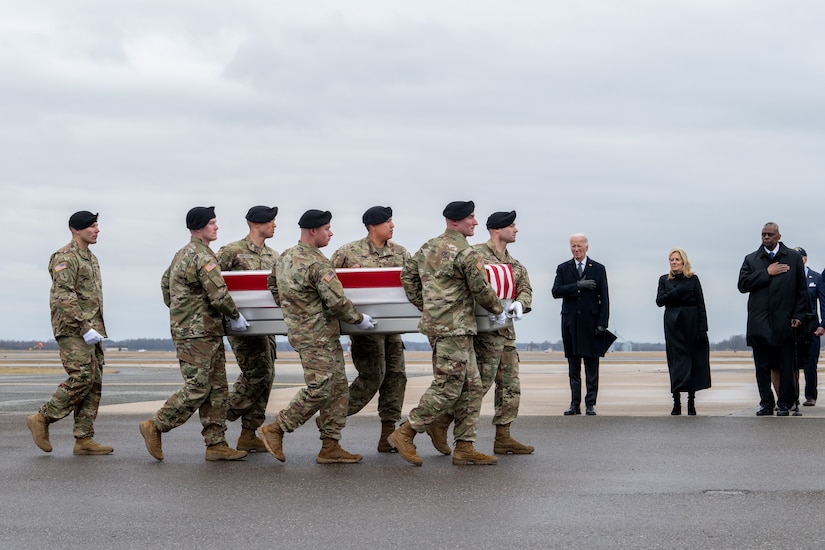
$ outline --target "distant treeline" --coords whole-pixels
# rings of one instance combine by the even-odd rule
[[[105,340],[104,345],[108,349],[159,351],[174,351],[174,345],[171,339],[160,339],[140,338],[121,340]],[[57,343],[52,340],[36,341],[0,340],[0,349],[13,350],[58,350]],[[736,335],[711,345],[711,351],[750,351],[746,344],[745,335]],[[664,343],[640,343],[623,341],[614,344],[614,351],[664,351],[665,347]],[[545,341],[541,342],[518,343],[517,348],[521,351],[563,351],[562,340],[554,342]],[[431,349],[427,342],[405,341],[405,349],[412,351],[427,351]],[[291,351],[292,349],[285,337],[279,337],[277,343],[277,351]]]

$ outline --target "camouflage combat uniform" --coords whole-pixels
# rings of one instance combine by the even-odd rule
[[[276,356],[276,340],[274,335],[256,335],[252,336],[227,336],[238,363],[241,373],[234,385],[229,397],[226,419],[232,422],[240,417],[242,421],[242,427],[254,431],[263,423],[274,377],[274,363]],[[220,248],[217,254],[221,271],[256,270],[271,270],[278,255],[276,251],[265,245],[258,247],[248,236],[241,240],[230,243]]]
[[[352,335],[351,357],[358,374],[357,378],[350,384],[348,415],[353,415],[367,405],[377,392],[379,393],[378,412],[381,420],[396,422],[400,420],[406,384],[406,379],[403,341],[401,334],[381,334],[379,335]],[[402,267],[409,256],[408,250],[389,240],[382,249],[376,248],[369,238],[365,238],[341,246],[333,255],[331,260],[334,267],[339,268],[368,267]]]
[[[279,412],[276,421],[284,431],[292,432],[320,411],[317,421],[321,439],[341,440],[341,432],[346,423],[349,394],[340,337],[339,319],[347,323],[358,324],[364,319],[347,297],[331,263],[318,248],[301,242],[293,247],[286,250],[277,260],[268,280],[268,286],[276,302],[282,309],[287,327],[288,341],[298,353],[301,360],[306,386],[295,395],[287,407]]]
[[[102,343],[87,345],[82,335],[93,328],[105,339],[106,335],[103,317],[102,286],[99,264],[96,257],[90,250],[79,247],[74,240],[50,256],[49,268],[52,284],[50,295],[51,321],[54,335],[59,346],[61,361],[69,377],[58,387],[51,399],[38,410],[50,424],[74,412],[74,423],[73,434],[76,440],[94,436],[94,425],[101,397],[104,354]]]
[[[199,239],[192,237],[187,245],[178,251],[162,278],[161,285],[164,301],[170,312],[170,325],[184,382],[184,386],[169,398],[152,418],[159,432],[165,432],[184,424],[197,409],[203,429],[202,434],[207,447],[225,442],[225,423],[228,386],[226,377],[223,316],[237,320],[239,313],[228,291],[214,252]]]
[[[484,260],[469,244],[465,236],[458,231],[448,230],[441,235],[427,242],[405,265],[400,276],[408,299],[422,311],[419,331],[428,336],[433,352],[434,380],[408,417],[410,425],[416,432],[423,432],[439,417],[452,410],[455,417],[454,440],[473,442],[476,438],[476,426],[482,401],[482,387],[473,346],[473,336],[478,332],[474,311],[476,301],[491,313],[499,314],[504,310],[501,302],[487,281]]]
[[[484,395],[488,392],[495,381],[496,387],[494,397],[495,413],[493,420],[493,425],[508,425],[517,418],[520,401],[520,388],[518,354],[515,346],[516,340],[514,327],[507,327],[498,330],[478,334],[474,339],[474,343]],[[478,244],[473,247],[487,263],[510,264],[515,282],[515,300],[522,304],[524,313],[531,311],[532,297],[532,290],[526,268],[506,251],[503,255],[498,253],[491,239],[483,244]]]

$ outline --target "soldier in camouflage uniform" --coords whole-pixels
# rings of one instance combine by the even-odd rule
[[[164,301],[170,312],[170,327],[185,385],[171,396],[152,418],[141,423],[140,430],[150,455],[159,460],[163,460],[161,433],[169,431],[185,423],[197,409],[203,427],[202,434],[207,447],[205,458],[210,461],[243,459],[248,453],[230,448],[225,441],[228,388],[225,368],[224,331],[223,318],[227,318],[234,330],[244,331],[249,326],[237,308],[223,280],[217,258],[209,246],[217,237],[218,228],[213,207],[194,207],[187,213],[186,224],[191,234],[190,242],[178,251],[162,277],[161,286]]]
[[[520,443],[510,436],[510,424],[517,418],[521,396],[519,373],[518,354],[515,346],[516,336],[514,328],[510,327],[494,331],[480,333],[474,338],[484,396],[495,382],[494,404],[495,412],[492,423],[496,426],[494,445],[494,454],[531,454],[535,447]],[[487,263],[509,264],[512,270],[515,287],[514,301],[507,308],[514,321],[520,320],[523,314],[532,310],[532,289],[526,268],[507,251],[507,244],[515,242],[518,230],[515,223],[516,211],[506,212],[497,212],[489,216],[486,225],[491,237],[487,242],[473,246]]]
[[[387,438],[389,442],[405,460],[415,465],[423,464],[412,441],[416,433],[427,431],[438,418],[452,410],[455,416],[453,464],[497,464],[497,457],[484,455],[473,447],[476,436],[476,426],[481,407],[482,387],[473,346],[473,336],[478,332],[474,311],[476,301],[495,316],[494,324],[503,325],[506,318],[501,302],[487,280],[484,261],[467,241],[477,224],[474,213],[474,203],[457,201],[448,204],[443,213],[447,227],[443,234],[427,242],[405,265],[400,276],[408,299],[423,312],[418,330],[428,336],[433,352],[434,380],[404,423]]]
[[[510,436],[510,424],[517,418],[520,400],[520,382],[518,374],[518,356],[516,348],[515,330],[510,326],[499,330],[480,333],[474,337],[474,346],[485,396],[494,383],[496,387],[494,400],[495,412],[493,423],[496,427],[494,454],[531,454],[535,447],[522,444]],[[513,273],[515,288],[515,300],[506,307],[514,321],[520,320],[523,314],[531,310],[532,290],[527,272],[523,265],[512,257],[507,250],[507,244],[515,241],[518,230],[515,223],[516,213],[512,212],[497,212],[489,216],[487,222],[490,238],[486,243],[474,245],[475,249],[488,264],[510,264]],[[446,455],[451,452],[447,439],[448,428],[453,418],[448,414],[441,417],[432,425],[430,432],[435,448]]]
[[[400,420],[406,384],[406,379],[403,341],[400,334],[381,334],[377,335],[352,335],[351,358],[359,376],[349,386],[349,404],[347,415],[353,415],[367,405],[377,392],[379,393],[378,411],[382,427],[377,449],[380,453],[394,451],[387,441],[387,436],[395,430],[396,423]],[[394,228],[391,207],[375,206],[368,209],[362,216],[362,220],[368,231],[368,237],[342,245],[331,257],[334,268],[394,267],[402,267],[410,255],[405,248],[391,241]]]
[[[319,463],[356,463],[362,459],[362,455],[349,453],[340,447],[341,432],[345,425],[349,394],[340,337],[339,320],[367,329],[375,328],[369,315],[359,313],[347,297],[331,263],[320,251],[329,241],[333,234],[330,228],[331,213],[327,211],[309,210],[300,217],[301,238],[298,244],[286,250],[277,260],[268,280],[268,286],[276,302],[282,309],[287,328],[289,342],[300,356],[306,385],[293,398],[287,407],[279,412],[275,421],[262,427],[260,431],[268,451],[278,460],[285,461],[283,450],[283,433],[294,431],[320,410],[320,415],[316,422],[322,439],[322,448],[315,461]]]
[[[236,449],[245,451],[266,452],[265,444],[256,436],[256,430],[263,424],[274,378],[274,363],[276,356],[276,341],[274,335],[257,335],[253,336],[227,336],[241,371],[230,394],[226,418],[229,422],[242,419],[242,429]],[[221,247],[217,254],[221,271],[252,270],[271,270],[279,253],[264,244],[267,239],[273,237],[276,226],[275,219],[278,207],[255,206],[250,208],[246,216],[249,232],[245,238]]]
[[[93,439],[95,422],[101,397],[104,356],[102,340],[107,337],[103,319],[102,286],[99,262],[88,246],[97,242],[99,232],[98,215],[87,211],[78,211],[71,216],[68,223],[72,236],[72,241],[50,257],[49,270],[52,281],[50,296],[51,321],[54,335],[59,347],[61,360],[68,377],[57,389],[51,399],[43,405],[37,413],[27,417],[27,425],[37,446],[45,452],[52,452],[48,425],[74,413],[74,455],[103,455],[113,453],[113,447],[98,444]]]

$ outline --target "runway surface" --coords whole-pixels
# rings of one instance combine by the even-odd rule
[[[116,447],[112,456],[73,457],[70,418],[51,425],[52,454],[43,453],[33,444],[24,419],[46,400],[63,377],[48,357],[19,374],[0,374],[0,539],[6,548],[215,548],[238,547],[261,548],[686,548],[825,548],[825,427],[820,406],[803,409],[803,418],[757,417],[752,368],[748,356],[714,363],[714,388],[698,395],[699,417],[670,417],[666,370],[655,356],[614,357],[605,362],[597,417],[563,417],[560,413],[567,406],[566,367],[555,357],[523,363],[523,414],[512,428],[513,436],[537,448],[532,456],[501,456],[496,466],[456,466],[433,449],[425,433],[415,439],[425,465],[414,468],[395,455],[375,452],[380,425],[373,405],[348,420],[342,443],[347,450],[365,455],[356,465],[318,465],[314,461],[321,444],[313,421],[285,437],[286,463],[260,453],[234,463],[206,463],[198,418],[163,436],[165,460],[159,463],[148,455],[136,426],[181,384],[175,360],[119,361],[110,353],[104,381],[104,397],[96,427],[96,440]],[[279,361],[270,419],[301,382],[300,372],[286,356]],[[413,405],[428,383],[427,362],[412,358],[407,400]],[[491,403],[485,401],[476,447],[492,453]],[[227,438],[233,446],[241,430],[238,422],[229,424]],[[229,364],[230,383],[238,372]]]

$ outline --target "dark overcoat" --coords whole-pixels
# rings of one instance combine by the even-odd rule
[[[798,319],[804,323],[808,318],[810,309],[804,266],[801,255],[797,251],[790,249],[780,242],[776,256],[772,260],[763,246],[746,256],[741,267],[738,282],[738,288],[741,293],[749,293],[746,342],[750,346],[773,346],[778,347],[794,344],[795,335],[790,325],[791,319]],[[789,265],[790,271],[771,277],[766,270],[771,263],[781,263]]]
[[[587,257],[582,278],[591,279],[596,282],[596,290],[578,290],[577,285],[579,278],[575,260],[571,258],[557,267],[555,280],[552,289],[553,298],[562,299],[561,317],[562,335],[565,357],[603,357],[605,352],[603,338],[596,335],[596,326],[608,328],[609,312],[608,282],[605,267]]]
[[[671,392],[693,392],[711,387],[707,314],[701,285],[698,276],[685,277],[680,273],[670,280],[666,274],[659,278],[656,301],[657,306],[665,307],[664,320],[664,332],[666,344],[666,355],[671,384]]]

